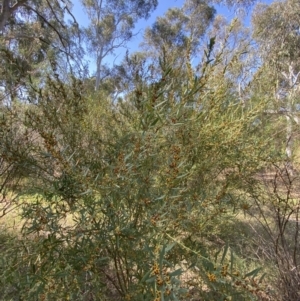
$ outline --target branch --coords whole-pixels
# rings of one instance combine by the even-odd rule
[[[60,21],[55,12],[53,9],[53,8],[49,2],[48,0],[46,0],[46,1],[48,5],[48,6],[53,14],[56,20],[60,25],[61,27],[65,29],[65,25]]]
[[[61,42],[61,45],[62,43],[63,47],[66,47],[68,44],[67,38],[66,40],[61,34],[51,23],[47,21],[45,17],[42,15],[36,10],[30,6],[25,5],[28,9],[33,11],[35,13],[42,19],[43,19],[44,22],[55,31],[58,37]],[[65,43],[66,41],[66,45]]]

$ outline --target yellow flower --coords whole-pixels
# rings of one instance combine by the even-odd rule
[[[214,282],[216,281],[216,276],[214,274],[210,273],[207,274],[209,281]]]

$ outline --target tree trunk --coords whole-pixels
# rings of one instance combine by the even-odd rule
[[[103,49],[101,47],[101,50],[99,54],[97,56],[97,62],[96,77],[95,90],[96,92],[99,88],[101,77],[102,58],[103,53]]]
[[[25,5],[25,3],[29,0],[21,0],[16,3],[11,7],[10,6],[10,0],[3,0],[1,5],[0,6],[0,32],[2,32],[3,33],[5,25],[11,15],[16,11],[18,7]]]
[[[3,32],[5,25],[11,14],[11,10],[9,4],[10,1],[8,0],[3,0],[0,12],[0,32],[4,33]]]
[[[292,121],[290,117],[286,115],[287,124],[286,127],[286,152],[287,158],[290,162],[292,159],[292,147],[293,143],[292,134]]]

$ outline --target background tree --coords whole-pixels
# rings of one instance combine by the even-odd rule
[[[134,25],[139,18],[147,18],[152,10],[156,8],[157,4],[157,0],[134,1],[109,1],[97,0],[87,1],[83,0],[82,3],[91,21],[90,25],[86,30],[86,35],[87,47],[91,54],[95,55],[96,61],[96,78],[95,89],[98,90],[100,82],[106,75],[102,74],[104,67],[104,58],[113,53],[117,48],[123,47],[132,38],[133,34]]]
[[[152,59],[157,67],[159,64],[159,58],[163,64],[163,61],[172,62],[174,72],[177,68],[178,74],[181,72],[187,72],[187,68],[186,61],[195,57],[202,38],[213,19],[215,14],[215,9],[208,5],[206,1],[185,1],[182,8],[173,8],[168,10],[163,17],[158,17],[154,24],[150,27],[146,28],[144,38],[142,45],[144,48],[146,56]]]
[[[274,129],[274,139],[277,143],[276,148],[281,157],[280,161],[275,162],[271,160],[273,173],[273,183],[269,189],[273,191],[268,203],[269,214],[272,218],[272,223],[266,224],[266,212],[261,209],[262,203],[256,197],[257,204],[265,219],[265,230],[272,239],[272,243],[266,244],[266,246],[274,246],[266,252],[276,264],[279,276],[278,283],[281,291],[278,298],[293,300],[299,299],[299,281],[300,277],[299,268],[299,246],[298,242],[299,224],[294,221],[299,219],[299,204],[296,187],[299,185],[297,181],[298,152],[293,144],[298,142],[295,138],[299,136],[299,119],[298,115],[299,105],[299,55],[300,37],[299,32],[300,20],[299,15],[300,7],[298,1],[288,1],[276,2],[269,5],[257,5],[253,15],[253,23],[254,37],[258,45],[258,54],[261,60],[261,66],[257,72],[257,77],[261,78],[259,88],[261,97],[270,99],[270,106],[265,113],[270,122],[275,123],[279,119],[285,132],[278,130],[276,135],[276,128],[272,125]],[[274,222],[275,228],[270,226]],[[252,89],[257,91],[257,87]],[[284,120],[279,117],[283,116]]]
[[[253,15],[254,37],[258,43],[259,53],[266,73],[268,72],[269,79],[273,84],[273,91],[269,89],[274,100],[275,108],[274,112],[270,107],[269,113],[285,115],[287,123],[286,130],[286,152],[288,160],[292,160],[293,129],[293,122],[299,123],[296,111],[299,94],[299,58],[300,54],[299,51],[300,39],[299,30],[300,22],[298,14],[300,7],[298,1],[286,1],[282,2],[273,2],[270,6],[262,5],[257,6]]]
[[[1,84],[8,99],[12,100],[17,97],[26,99],[30,93],[28,87],[37,83],[41,84],[48,72],[65,77],[69,73],[75,68],[77,73],[83,69],[81,60],[79,59],[81,52],[81,47],[74,41],[80,39],[78,25],[70,11],[70,3],[62,4],[56,1],[49,2],[21,1],[13,5],[8,1],[4,1],[2,7],[8,6],[10,14],[8,19],[7,12],[2,11],[3,17],[3,26],[0,39],[1,45]],[[68,23],[65,18],[68,14],[72,20]]]

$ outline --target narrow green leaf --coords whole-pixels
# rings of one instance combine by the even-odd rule
[[[156,281],[156,276],[154,276],[146,280],[146,283],[152,283]]]
[[[161,118],[158,118],[154,119],[154,120],[151,124],[151,126],[154,126],[160,119]]]
[[[165,100],[161,102],[156,105],[155,104],[155,108],[158,108],[159,107],[168,101],[168,99]]]
[[[176,244],[175,242],[170,244],[166,247],[165,252],[166,253],[172,249]]]
[[[150,278],[149,277],[151,273],[151,270],[149,270],[142,278],[140,282],[142,283],[146,281],[147,282],[146,280],[152,279]]]
[[[163,246],[162,251],[161,249],[159,260],[160,270],[162,270],[163,266],[163,260],[165,253],[165,246]]]
[[[219,249],[215,254],[214,258],[215,256],[215,262],[217,262],[217,259],[221,251],[221,249]]]
[[[230,249],[231,260],[229,261],[231,261],[230,265],[231,273],[232,275],[233,269],[234,255],[232,250]]]
[[[228,242],[227,242],[225,246],[221,261],[221,264],[223,264],[223,262],[227,253],[229,247]]]
[[[171,277],[177,276],[182,274],[183,272],[181,268],[178,269],[170,273],[169,274],[170,278]]]
[[[125,162],[132,156],[133,152],[131,152],[126,156],[125,156],[124,160]]]
[[[264,273],[260,278],[258,282],[259,283],[261,283],[266,275],[266,273]]]
[[[246,274],[244,277],[245,278],[252,276],[255,277],[262,268],[260,267],[258,268],[257,268]]]
[[[164,74],[164,76],[168,75],[172,70],[172,69],[173,68],[169,67]]]
[[[178,179],[183,178],[189,175],[191,173],[189,172],[186,173],[181,175],[176,178]]]

